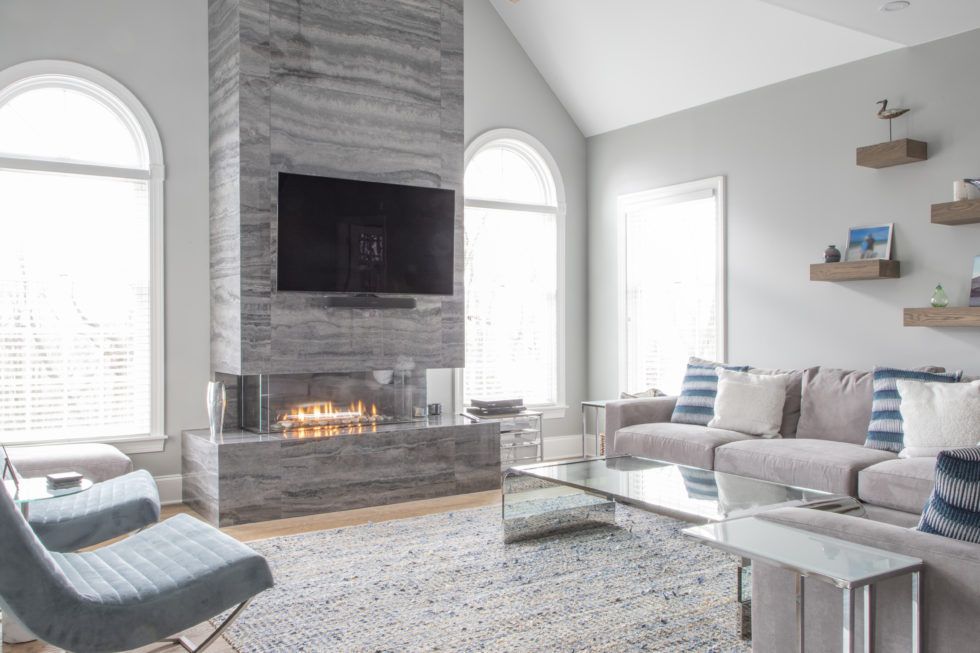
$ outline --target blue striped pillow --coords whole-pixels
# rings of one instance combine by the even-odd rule
[[[706,426],[714,415],[714,404],[717,393],[718,379],[716,368],[721,367],[725,369],[742,372],[747,372],[750,366],[729,366],[693,357],[689,361],[681,392],[678,398],[670,422]]]
[[[980,543],[980,446],[942,451],[937,458],[934,489],[923,511],[918,527],[920,531],[974,543]]]
[[[899,453],[903,448],[903,424],[900,410],[901,400],[897,387],[897,380],[914,380],[926,382],[941,382],[954,383],[960,380],[962,372],[939,373],[882,367],[875,367],[873,375],[873,393],[872,414],[865,447]]]

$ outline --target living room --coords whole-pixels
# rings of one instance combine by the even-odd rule
[[[0,196],[8,200],[0,246],[0,432],[8,501],[0,502],[0,605],[5,651],[662,650],[976,650],[980,575],[980,193],[977,53],[980,17],[973,2],[776,0],[288,0],[6,0],[0,4]]]

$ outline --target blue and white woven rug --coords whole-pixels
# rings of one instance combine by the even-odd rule
[[[620,505],[617,528],[606,527],[508,545],[502,543],[499,508],[483,508],[257,541],[251,545],[270,560],[278,585],[258,597],[225,636],[242,653],[350,651],[609,651],[750,651],[736,635],[735,560],[679,535],[686,524]]]

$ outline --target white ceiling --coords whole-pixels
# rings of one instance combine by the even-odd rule
[[[791,78],[903,47],[980,27],[978,0],[913,0],[912,8],[888,14],[877,9],[884,0],[519,0],[490,0],[586,137],[602,133]]]

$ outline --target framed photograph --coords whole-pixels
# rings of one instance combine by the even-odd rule
[[[860,227],[849,228],[844,255],[844,261],[854,261],[872,259],[891,259],[893,232],[893,223],[883,225]]]
[[[969,305],[972,307],[980,307],[980,256],[975,256],[973,264],[972,277],[970,289],[970,298]]]

